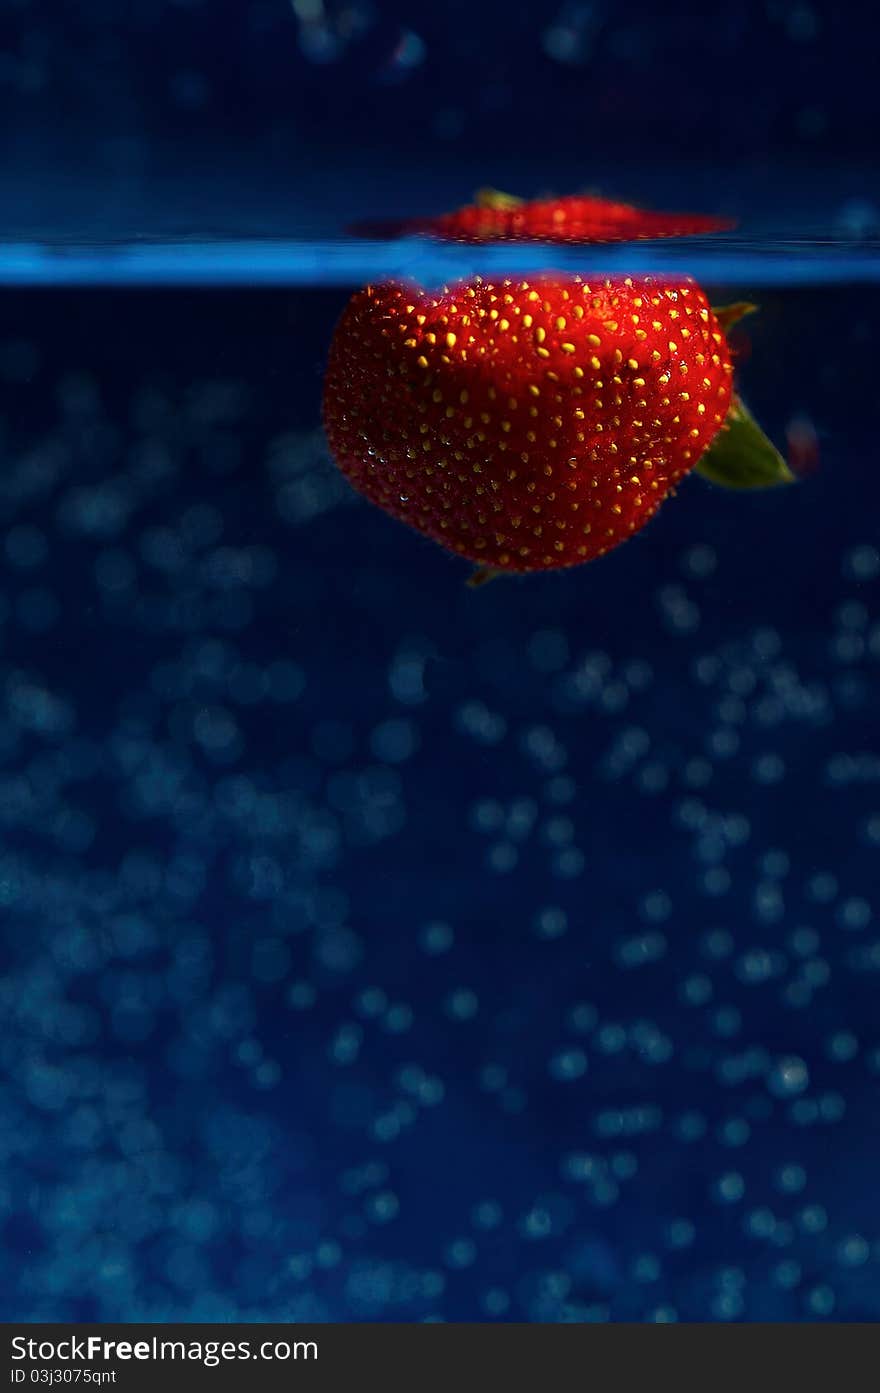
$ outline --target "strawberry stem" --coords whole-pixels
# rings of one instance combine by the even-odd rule
[[[466,584],[471,588],[479,588],[505,573],[501,570],[484,565],[478,565],[467,580]]]

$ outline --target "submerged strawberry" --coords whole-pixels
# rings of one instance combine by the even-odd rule
[[[573,566],[603,554],[643,526],[682,477],[693,469],[726,488],[761,488],[792,481],[793,473],[732,391],[732,360],[726,332],[755,307],[744,301],[713,312],[702,290],[687,276],[674,283],[646,276],[590,279],[570,274],[544,274],[529,280],[486,281],[479,277],[435,293],[397,281],[367,287],[352,298],[334,335],[326,373],[323,412],[330,447],[342,471],[365,497],[451,551],[479,563],[475,580],[500,572],[528,572]],[[385,226],[385,233],[420,232],[462,241],[606,242],[714,231],[728,225],[715,217],[653,213],[587,196],[528,203],[487,189],[470,206],[439,218]]]
[[[387,283],[361,290],[350,302],[333,339],[325,383],[324,418],[332,453],[354,487],[398,519],[490,571],[526,572],[572,566],[602,555],[644,525],[680,478],[695,466],[722,428],[731,402],[732,367],[725,336],[701,289],[688,279],[672,286],[647,277],[585,282],[580,276],[559,275],[492,284],[479,278],[434,294],[412,285]]]
[[[601,243],[696,235],[725,230],[732,225],[729,220],[705,215],[654,212],[592,196],[576,195],[559,198],[527,201],[489,189],[480,192],[473,203],[450,213],[428,218],[360,224],[355,230],[367,234],[386,236],[425,234],[448,240],[473,243],[509,241],[564,243]]]

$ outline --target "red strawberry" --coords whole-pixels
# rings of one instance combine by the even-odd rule
[[[725,336],[700,287],[686,279],[675,285],[647,277],[586,282],[570,273],[492,284],[478,278],[434,294],[411,284],[387,283],[365,288],[352,298],[335,332],[326,375],[323,413],[331,451],[354,487],[394,516],[489,571],[525,572],[572,566],[601,555],[644,525],[679,479],[695,466],[721,429],[730,406],[732,366]]]
[[[429,218],[359,224],[355,230],[368,235],[393,236],[424,233],[448,240],[473,243],[508,240],[561,243],[600,243],[704,234],[730,228],[730,221],[712,216],[653,212],[591,196],[580,195],[526,202],[493,190],[482,190],[473,203],[451,213]]]

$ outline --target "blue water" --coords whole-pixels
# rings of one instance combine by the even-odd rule
[[[431,286],[478,274],[486,276],[523,274],[551,268],[593,274],[687,274],[711,283],[736,282],[761,287],[878,283],[880,279],[880,243],[869,237],[720,237],[608,247],[460,246],[414,237],[387,242],[353,240],[209,239],[195,235],[186,239],[23,241],[0,242],[0,285],[65,286],[207,285],[212,286],[356,286],[371,279],[408,278]]]
[[[880,964],[880,479],[877,471],[879,10],[815,0],[723,4],[353,0],[15,2],[0,22],[0,1275],[4,1320],[878,1320],[879,1316]],[[467,567],[354,497],[328,457],[319,424],[322,375],[333,327],[354,287],[385,275],[438,282],[548,268],[697,276],[717,305],[748,298],[761,306],[741,327],[737,383],[774,441],[816,440],[819,460],[792,488],[736,497],[691,477],[638,537],[579,571],[466,588]],[[343,229],[362,220],[433,216],[489,184],[532,198],[589,189],[654,209],[688,209],[737,219],[738,231],[714,239],[573,250],[348,241]]]
[[[876,717],[880,676],[880,489],[876,468],[876,262],[867,248],[696,251],[689,266],[729,298],[759,298],[738,380],[754,412],[781,444],[792,421],[808,416],[820,442],[820,468],[789,489],[737,497],[690,478],[646,530],[603,560],[575,571],[467,589],[467,568],[354,497],[329,461],[318,423],[323,357],[353,276],[476,265],[474,250],[339,244],[335,247],[148,246],[5,250],[0,363],[4,461],[0,476],[0,1222],[4,1243],[0,1304],[6,1319],[807,1320],[880,1316],[880,1219],[877,1208],[880,771]],[[654,247],[608,252],[608,266],[677,266],[679,252]],[[233,288],[160,288],[164,281],[233,282]]]

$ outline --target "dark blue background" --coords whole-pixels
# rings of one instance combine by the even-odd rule
[[[809,405],[822,440],[822,470],[788,492],[736,498],[691,480],[646,531],[594,568],[467,591],[464,567],[352,498],[335,477],[316,432],[322,359],[341,295],[26,293],[5,296],[4,624],[0,882],[6,958],[2,980],[4,1311],[12,1317],[143,1318],[871,1318],[877,1313],[876,1126],[876,871],[877,497],[865,408],[871,388],[870,309],[859,291],[768,296],[743,378],[753,405],[779,439],[790,415]]]
[[[0,338],[0,1070],[0,1306],[7,1319],[875,1319],[878,1313],[877,1110],[878,661],[875,293],[852,288],[764,293],[739,382],[774,439],[805,414],[819,435],[820,468],[792,489],[737,498],[690,479],[645,532],[593,567],[468,591],[465,567],[352,497],[327,459],[318,424],[322,366],[343,292],[3,292]],[[598,7],[593,41],[577,64],[547,54],[552,6],[376,6],[365,34],[318,64],[335,30],[305,51],[286,5],[82,5],[71,11],[20,5],[5,14],[6,230],[113,236],[177,223],[217,233],[261,223],[332,230],[349,213],[445,204],[484,181],[573,188],[600,175],[608,191],[709,208],[737,202],[749,217],[784,216],[786,188],[829,224],[871,220],[875,36],[838,6]],[[715,303],[751,290],[714,286]]]
[[[122,7],[105,0],[62,6],[11,0],[0,20],[0,118],[5,136],[1,185],[6,230],[107,237],[171,227],[222,236],[224,230],[332,232],[349,217],[444,208],[486,182],[526,193],[600,185],[611,193],[666,205],[681,197],[751,219],[769,214],[783,227],[796,218],[831,227],[851,200],[876,200],[876,135],[880,114],[874,70],[880,23],[871,8],[798,0],[735,0],[722,6],[571,0],[425,4],[386,0],[211,0],[134,0]]]
[[[238,4],[231,0],[134,0],[123,9],[107,0],[85,0],[73,9],[11,0],[3,20],[5,54],[2,114],[23,143],[43,134],[48,151],[57,145],[59,121],[74,135],[102,136],[97,158],[123,139],[154,143],[199,135],[221,152],[224,142],[255,144],[257,154],[287,146],[306,158],[321,150],[358,161],[405,150],[422,162],[433,148],[450,159],[461,153],[541,160],[547,155],[587,163],[595,155],[643,162],[688,157],[774,162],[783,157],[874,155],[877,107],[873,60],[878,36],[876,15],[843,3],[737,0],[723,6],[586,3],[467,3],[457,0],[433,7],[400,0]]]

